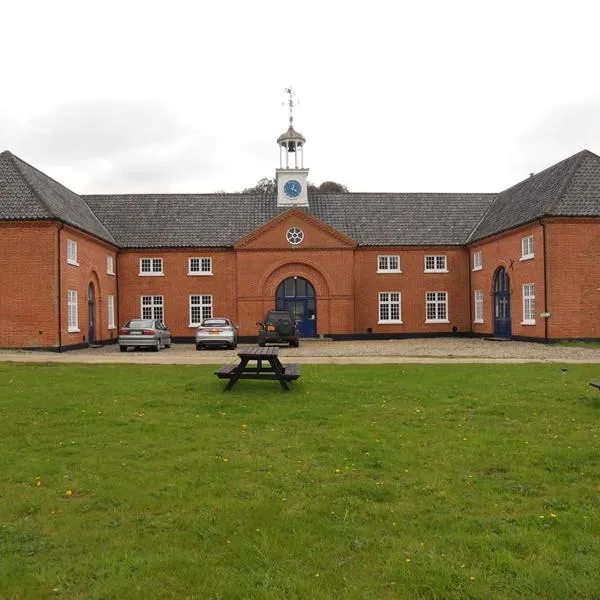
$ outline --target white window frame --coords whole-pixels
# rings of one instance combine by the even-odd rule
[[[68,324],[68,332],[74,333],[80,331],[78,323],[78,292],[74,290],[68,290],[67,293]]]
[[[189,327],[198,327],[202,321],[207,318],[212,318],[213,314],[213,296],[209,294],[191,294],[189,297]],[[196,317],[199,317],[199,321]]]
[[[156,319],[164,323],[164,295],[142,295],[140,298],[140,318],[145,319]]]
[[[478,289],[474,291],[474,323],[484,323],[484,297],[483,290]]]
[[[531,259],[535,257],[534,250],[534,236],[530,235],[522,238],[521,241],[521,256],[520,261]]]
[[[523,316],[522,325],[536,325],[535,312],[536,308],[535,297],[535,283],[527,283],[522,285],[522,298]]]
[[[397,291],[392,291],[388,292],[379,292],[378,299],[378,324],[402,324],[401,301],[401,292]],[[387,312],[387,318],[382,317],[382,313]]]
[[[209,276],[213,275],[212,264],[212,257],[189,257],[188,262],[188,276]],[[197,268],[195,270],[192,266],[197,264]]]
[[[482,270],[483,264],[483,259],[482,252],[483,251],[479,250],[473,252],[473,265],[472,269],[473,271],[477,271]]]
[[[77,261],[78,246],[76,241],[68,239],[67,242],[67,264],[75,266],[79,266],[78,259]]]
[[[107,295],[107,322],[109,330],[116,329],[115,320],[115,295]]]
[[[377,273],[401,273],[400,260],[400,255],[378,255],[377,260]]]
[[[426,255],[424,258],[424,272],[428,273],[437,272],[448,272],[447,261],[447,255]],[[428,266],[428,258],[429,262],[433,262],[433,266]]]
[[[425,323],[449,323],[449,316],[448,293],[447,291],[426,291],[426,309],[425,316],[426,318]],[[428,317],[429,312],[428,309],[430,306],[434,306],[436,316],[432,318]],[[445,317],[440,317],[442,306],[443,308],[443,313],[445,313]]]
[[[163,259],[160,257],[155,258],[151,257],[144,257],[140,258],[139,267],[139,276],[164,276],[163,267]]]
[[[114,266],[114,256],[112,255],[107,255],[106,260],[106,273],[109,275],[115,275]]]

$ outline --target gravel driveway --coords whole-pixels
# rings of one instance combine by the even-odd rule
[[[412,363],[471,362],[555,362],[564,363],[575,362],[600,363],[600,348],[578,347],[569,347],[552,344],[460,338],[429,338],[379,341],[346,341],[302,340],[299,348],[282,347],[279,354],[283,358],[289,357],[298,363]],[[237,361],[236,350],[210,350],[196,351],[194,344],[174,344],[170,349],[162,350],[158,353],[140,350],[121,353],[116,345],[77,350],[61,353],[38,351],[0,351],[0,361],[36,362],[174,364],[222,364]]]

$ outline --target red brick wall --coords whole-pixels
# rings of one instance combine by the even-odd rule
[[[0,347],[8,348],[27,347],[53,347],[58,345],[57,299],[57,275],[56,268],[57,242],[57,228],[54,222],[0,222],[0,270],[3,280],[0,289]]]

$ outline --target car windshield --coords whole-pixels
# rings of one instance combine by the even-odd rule
[[[152,320],[144,319],[138,320],[131,320],[127,323],[125,327],[132,329],[140,329],[151,328],[154,326],[154,322]]]
[[[272,312],[267,315],[267,320],[276,320],[290,318],[290,313],[286,312]]]
[[[206,319],[202,322],[202,326],[207,327],[225,327],[229,325],[228,321],[225,319]]]

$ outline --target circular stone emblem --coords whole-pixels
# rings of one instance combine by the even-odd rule
[[[300,228],[296,227],[292,227],[287,230],[286,237],[288,242],[293,245],[298,245],[303,241],[304,237],[304,233]]]

